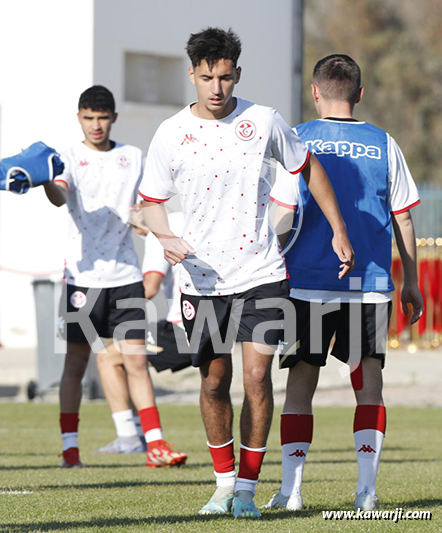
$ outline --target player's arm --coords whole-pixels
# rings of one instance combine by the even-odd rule
[[[295,213],[296,210],[279,205],[278,204],[275,214],[273,223],[281,246],[283,248],[285,247],[293,229]]]
[[[341,214],[334,191],[326,173],[318,159],[312,154],[302,172],[302,175],[310,191],[332,228],[334,235],[332,241],[332,245],[335,252],[338,257],[342,262],[338,276],[340,280],[354,269],[354,252],[351,244],[348,238],[346,225]]]
[[[154,297],[159,291],[164,277],[162,273],[156,272],[151,271],[144,274],[143,286],[144,284],[145,298],[150,299]]]
[[[401,295],[402,307],[405,314],[408,315],[408,304],[411,304],[413,310],[410,321],[411,324],[417,322],[424,313],[424,304],[423,299],[418,287],[417,262],[416,240],[414,228],[410,210],[397,214],[392,214],[392,222],[397,244],[403,267],[404,283]]]
[[[168,223],[167,214],[164,205],[160,203],[148,201],[143,201],[143,214],[146,225],[159,240],[165,251],[164,255],[166,259],[171,265],[175,265],[186,259],[187,254],[194,254],[195,252],[188,242],[183,239],[178,237],[171,231]]]
[[[50,202],[58,208],[66,203],[68,194],[69,194],[69,190],[68,186],[63,182],[59,181],[57,182],[51,182],[44,184],[45,193]]]

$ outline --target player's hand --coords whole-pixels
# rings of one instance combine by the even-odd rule
[[[141,204],[135,204],[130,211],[129,223],[134,227],[136,234],[140,236],[144,236],[148,234],[149,230],[145,223]]]
[[[332,242],[333,249],[339,259],[342,263],[339,268],[340,268],[340,272],[338,274],[338,278],[341,279],[350,273],[354,268],[354,252],[346,231],[338,234],[335,233]]]
[[[411,316],[410,320],[410,324],[416,323],[422,316],[424,312],[424,303],[423,298],[416,284],[410,285],[405,284],[402,290],[401,297],[402,308],[405,315],[409,315],[409,304],[411,304],[413,310]]]
[[[167,261],[173,266],[185,260],[188,254],[195,254],[195,251],[188,242],[183,239],[179,238],[175,236],[164,236],[159,238],[160,242],[164,248],[164,256]]]

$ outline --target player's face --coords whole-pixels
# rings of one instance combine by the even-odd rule
[[[196,87],[198,98],[197,109],[197,113],[201,118],[212,119],[219,119],[227,116],[232,112],[235,107],[235,102],[232,98],[234,87],[239,81],[241,72],[241,67],[235,67],[232,60],[220,59],[211,69],[205,60],[199,65],[194,68],[189,67],[189,74],[192,82]]]
[[[117,114],[110,111],[94,111],[91,109],[80,109],[77,116],[85,137],[84,143],[90,148],[97,150],[110,150],[110,142],[109,138],[112,125],[117,118]]]

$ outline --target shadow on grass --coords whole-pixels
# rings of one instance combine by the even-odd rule
[[[18,471],[22,470],[61,469],[60,465],[32,465],[16,466],[15,465],[9,466],[0,466],[0,471]],[[96,469],[136,468],[144,467],[144,463],[136,464],[129,464],[87,464],[86,466],[87,470]],[[75,469],[76,472],[80,469]]]
[[[11,466],[0,466],[0,471],[20,471],[48,469],[59,469],[60,465],[47,465],[17,466],[13,465]],[[435,459],[412,458],[408,459],[383,459],[382,463],[392,464],[413,463],[433,463],[442,462],[440,458]],[[140,468],[144,466],[143,464],[126,464],[86,464],[86,469],[89,470],[93,469]],[[318,464],[351,464],[355,463],[355,459],[346,459],[318,460],[312,459],[308,461],[311,465]],[[213,464],[208,462],[206,463],[189,463],[182,467],[181,468],[185,470],[193,468],[213,468]],[[265,461],[265,466],[281,466],[281,460],[277,460],[275,461]]]
[[[120,518],[104,519],[97,519],[89,521],[62,521],[38,522],[22,524],[13,523],[0,525],[0,533],[29,533],[37,531],[60,531],[73,530],[81,528],[109,527],[134,526],[144,526],[151,525],[164,526],[182,523],[194,523],[197,525],[212,522],[216,520],[235,520],[230,516],[211,515],[209,516],[199,515],[195,514],[190,516],[169,515],[153,517],[148,517],[144,519]],[[262,517],[258,522],[270,522],[275,520],[288,519],[293,520],[294,514],[289,511],[278,511],[274,512],[263,513]],[[309,518],[319,514],[323,511],[313,509],[311,510],[304,510],[296,513],[296,517],[303,518]]]
[[[116,489],[136,487],[146,488],[153,487],[188,486],[200,486],[205,485],[210,486],[214,486],[214,479],[208,480],[196,480],[192,481],[188,480],[178,481],[122,481],[95,483],[83,483],[75,484],[71,483],[33,486],[27,488],[35,493],[42,492],[70,490],[99,490]],[[274,487],[280,486],[282,480],[268,479],[261,479],[259,485],[271,485]],[[336,480],[323,478],[319,480],[313,479],[304,480],[304,484],[331,482]],[[23,486],[18,487],[8,486],[8,491],[23,491]]]
[[[400,506],[408,510],[412,509],[419,510],[432,507],[442,506],[442,499],[420,499],[418,500],[409,501],[401,502],[397,502],[394,504],[395,508]]]

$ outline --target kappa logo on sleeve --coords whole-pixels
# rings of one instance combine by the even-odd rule
[[[310,152],[316,154],[334,154],[340,157],[349,156],[352,158],[357,159],[360,157],[367,157],[373,159],[381,159],[381,150],[379,147],[371,145],[365,145],[361,143],[342,141],[324,141],[320,139],[315,140],[310,140],[305,142]]]

